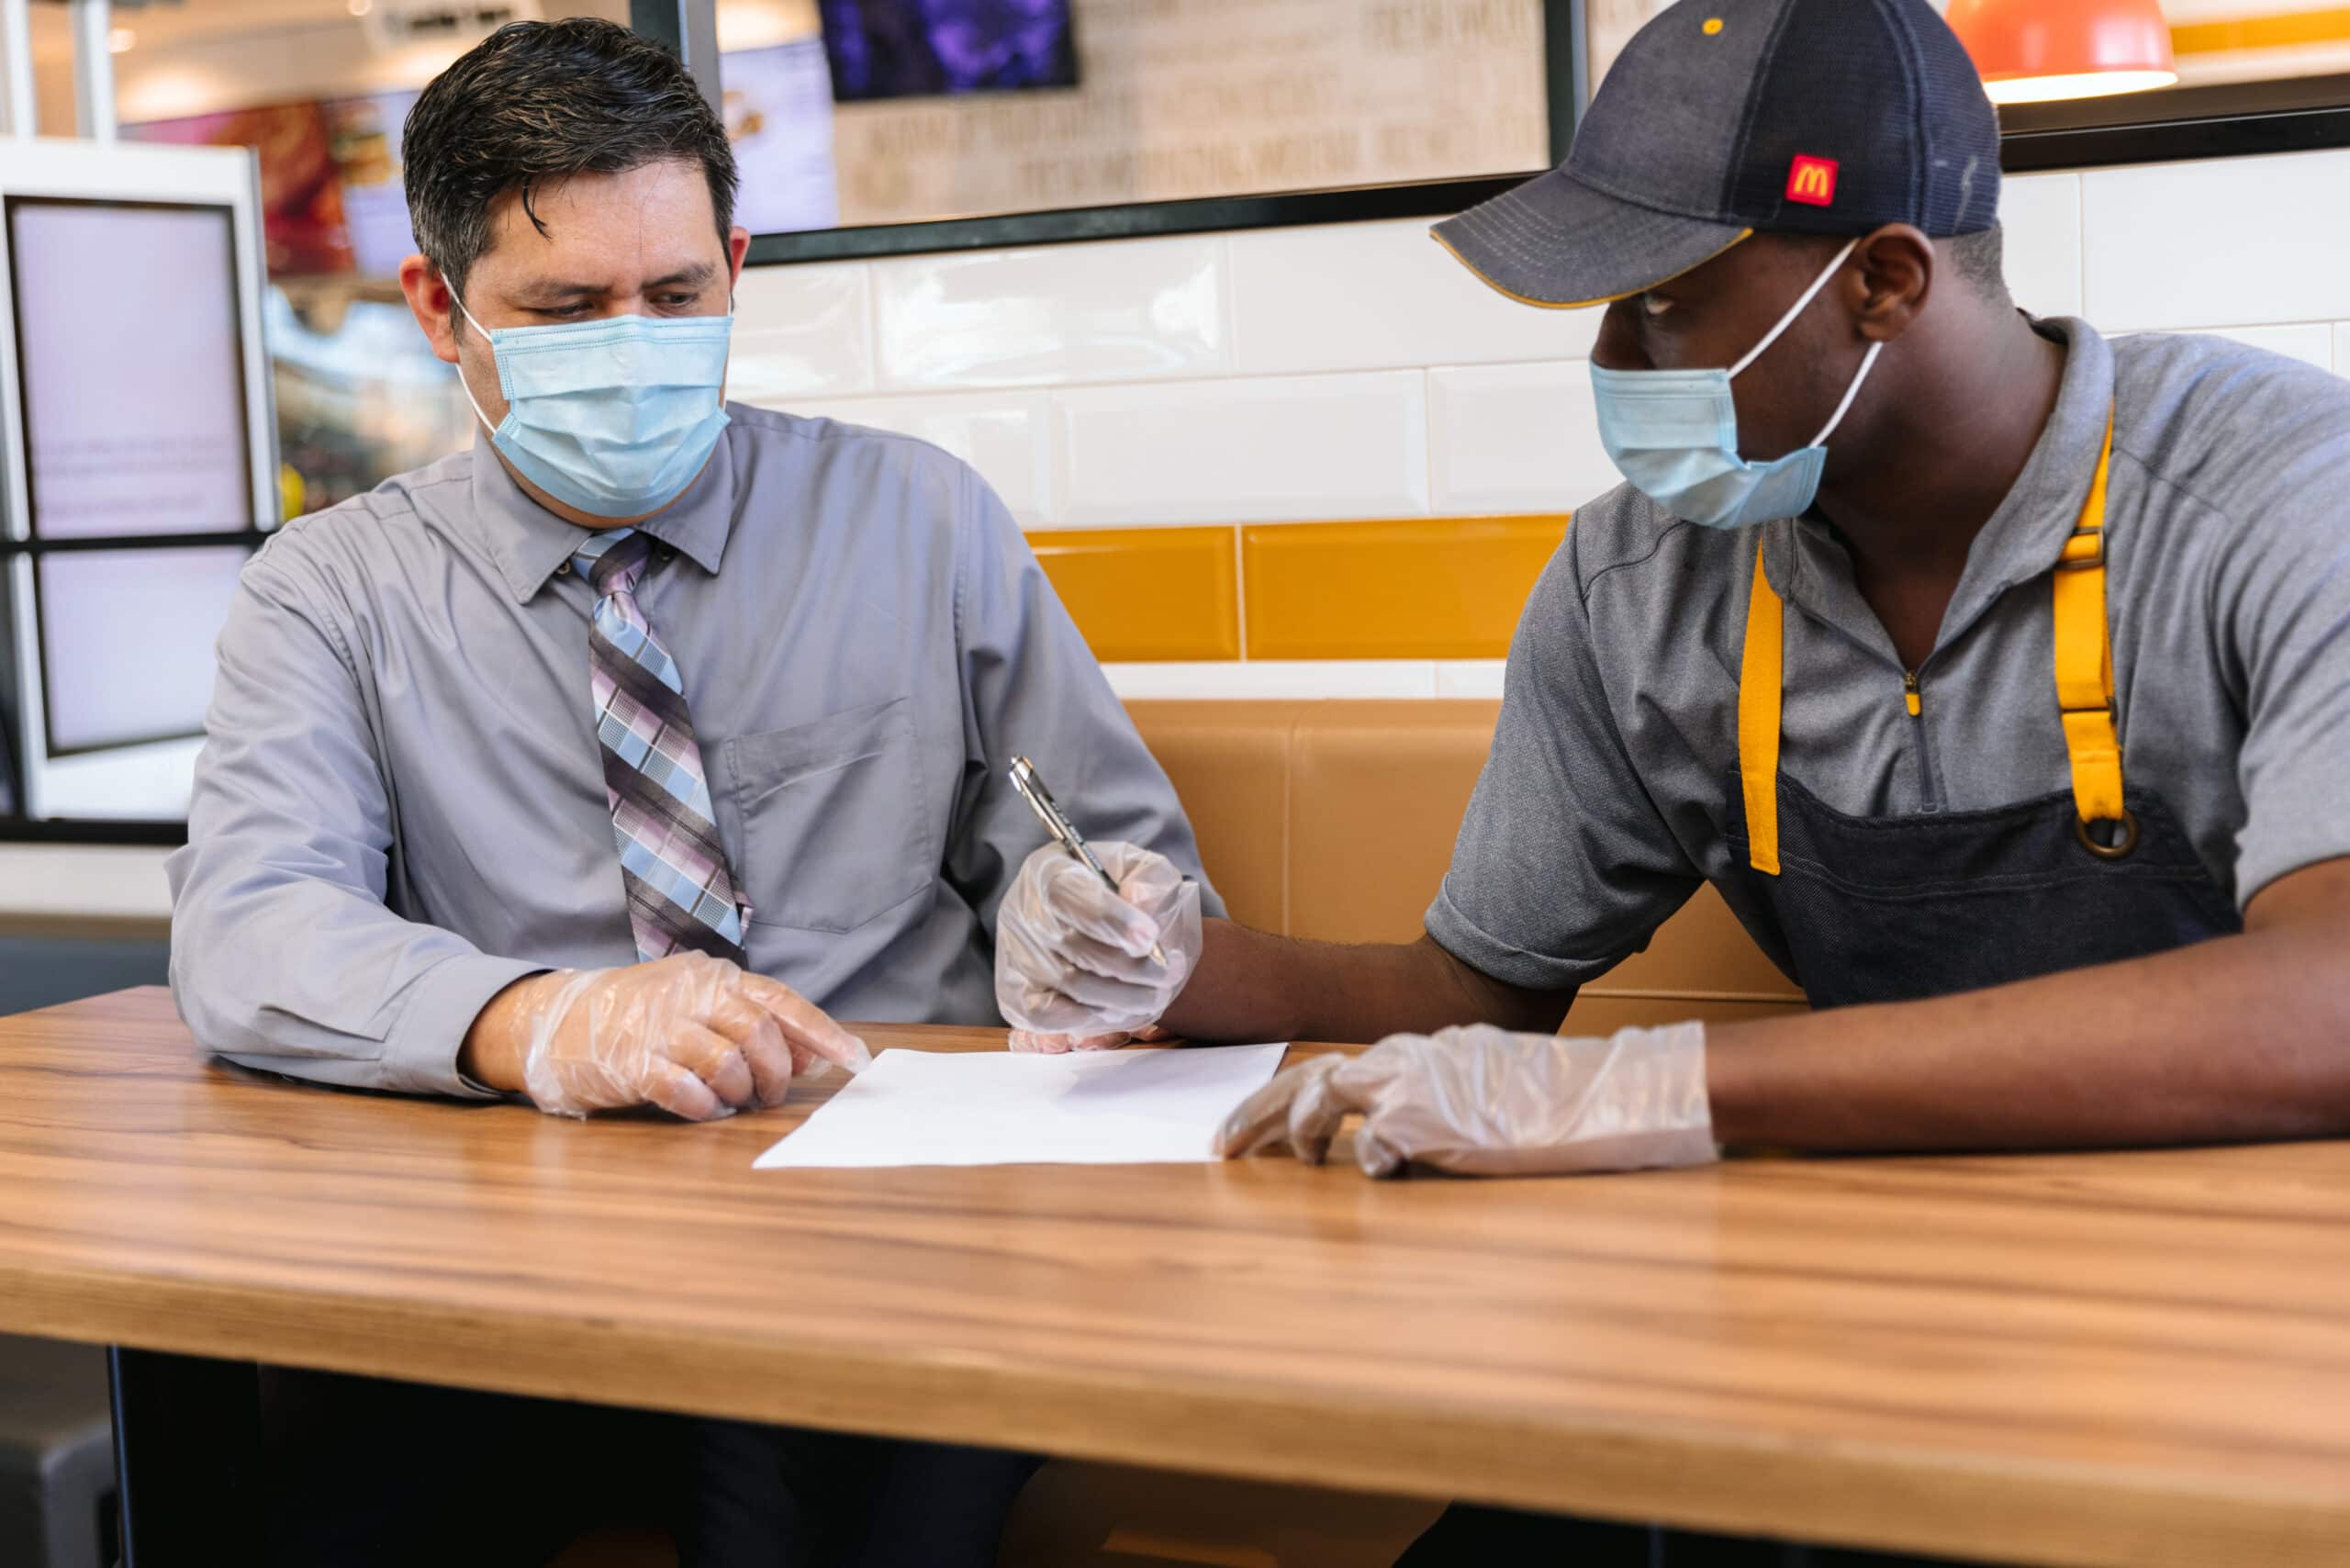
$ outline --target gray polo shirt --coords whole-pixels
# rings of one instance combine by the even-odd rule
[[[1919,681],[1922,715],[1907,712],[1901,659],[1856,587],[1849,554],[1823,523],[1807,519],[1725,532],[1676,521],[1627,486],[1582,509],[1527,607],[1510,655],[1498,733],[1427,929],[1447,949],[1483,972],[1520,987],[1561,989],[1589,980],[1636,951],[1698,885],[1733,869],[1725,833],[1736,792],[1738,683],[1756,540],[1764,540],[1766,571],[1786,603],[1782,770],[1837,811],[1874,817],[2006,806],[2070,787],[2053,674],[2052,568],[2089,489],[2110,405],[2116,419],[2108,510],[2108,608],[2126,781],[2159,792],[2239,908],[2278,876],[2350,852],[2350,384],[2297,362],[2208,336],[2141,336],[2109,343],[2078,319],[2036,323],[2069,348],[2056,409],[2013,489],[1977,537]]]
[[[588,693],[591,588],[566,563],[589,534],[532,502],[484,446],[288,526],[246,568],[224,634],[185,848],[173,855],[173,990],[200,1042],[245,1064],[344,1085],[464,1094],[453,1060],[466,1026],[498,989],[541,968],[623,966],[635,960]],[[1004,778],[1011,756],[1033,755],[1089,835],[1149,845],[1202,875],[1181,807],[1002,504],[966,465],[917,440],[737,406],[713,460],[684,497],[642,527],[659,543],[637,599],[680,667],[728,860],[755,913],[746,934],[749,963],[847,1020],[994,1024],[991,935],[1000,898],[1045,832]]]

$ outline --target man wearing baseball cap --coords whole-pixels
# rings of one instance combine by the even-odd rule
[[[1417,944],[1315,946],[1100,896],[1053,851],[1032,859],[1005,904],[996,980],[1006,1015],[1034,1034],[1384,1040],[1355,1061],[1322,1058],[1285,1074],[1234,1115],[1223,1149],[1322,1158],[1348,1112],[1366,1116],[1353,1147],[1365,1169],[1534,1173],[1698,1164],[1728,1144],[1819,1149],[2068,1148],[2306,1137],[2350,1132],[2350,386],[2285,359],[2208,337],[2103,338],[2086,322],[2020,314],[1998,277],[1998,127],[1964,50],[1925,0],[1684,0],[1640,30],[1606,79],[1565,166],[1436,230],[1484,282],[1536,307],[1605,308],[1591,367],[1602,438],[1628,482],[1582,509],[1523,614],[1493,751]],[[1576,989],[1633,953],[1705,881],[1815,1003],[1799,1018],[1554,1036]]]

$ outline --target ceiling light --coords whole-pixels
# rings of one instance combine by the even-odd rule
[[[2156,0],[1953,0],[1946,18],[1971,54],[1994,103],[2043,102],[2150,90],[2177,83],[2170,30]]]

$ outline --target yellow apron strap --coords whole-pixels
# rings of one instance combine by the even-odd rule
[[[2053,572],[2054,674],[2077,813],[2083,823],[2122,820],[2124,810],[2121,756],[2114,714],[2111,653],[2106,605],[2105,503],[2113,441],[2110,413],[2104,445],[2086,506]]]
[[[2114,714],[2111,651],[2106,608],[2104,521],[2112,443],[2111,413],[2087,501],[2055,567],[2053,581],[2054,674],[2077,813],[2082,823],[2125,820],[2121,756]],[[1784,606],[1765,570],[1763,544],[1758,540],[1741,663],[1739,701],[1739,758],[1751,868],[1765,875],[1779,875],[1777,779],[1783,701]]]
[[[1766,575],[1762,543],[1758,543],[1743,646],[1739,699],[1739,756],[1751,864],[1758,873],[1779,875],[1777,776],[1781,731],[1784,652],[1783,601]]]

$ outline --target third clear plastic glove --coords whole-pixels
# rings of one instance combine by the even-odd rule
[[[1359,1163],[1369,1175],[1388,1176],[1413,1163],[1461,1174],[1519,1175],[1605,1171],[1705,1164],[1718,1159],[1707,1089],[1704,1025],[1693,1023],[1655,1029],[1628,1028],[1605,1038],[1514,1034],[1486,1025],[1445,1029],[1433,1036],[1395,1035],[1357,1057],[1324,1056],[1285,1071],[1230,1115],[1218,1136],[1217,1152],[1225,1158],[1288,1150],[1306,1163],[1320,1163],[1348,1112],[1365,1116],[1354,1140]]]
[[[1060,1054],[1116,1049],[1131,1043],[1158,1043],[1175,1038],[1169,1032],[1153,1025],[1135,1031],[1121,1031],[1100,1035],[1046,1034],[1014,1028],[1010,1034],[1009,1048],[1015,1053]]]
[[[1164,857],[1123,842],[1092,846],[1103,867],[1121,885],[1114,896],[1085,865],[1056,844],[1040,846],[1024,864],[1000,910],[996,951],[996,995],[1005,1019],[1032,1040],[1052,1036],[1095,1041],[1138,1031],[1162,1015],[1196,968],[1203,943],[1200,889]],[[1155,943],[1165,956],[1163,965],[1150,956]]]
[[[650,1103],[691,1120],[709,1120],[745,1107],[780,1104],[793,1078],[815,1076],[829,1063],[859,1071],[872,1059],[864,1044],[789,987],[723,960],[689,951],[649,963],[602,970],[558,971],[518,982],[514,1002],[525,1091],[542,1110],[568,1116]]]

